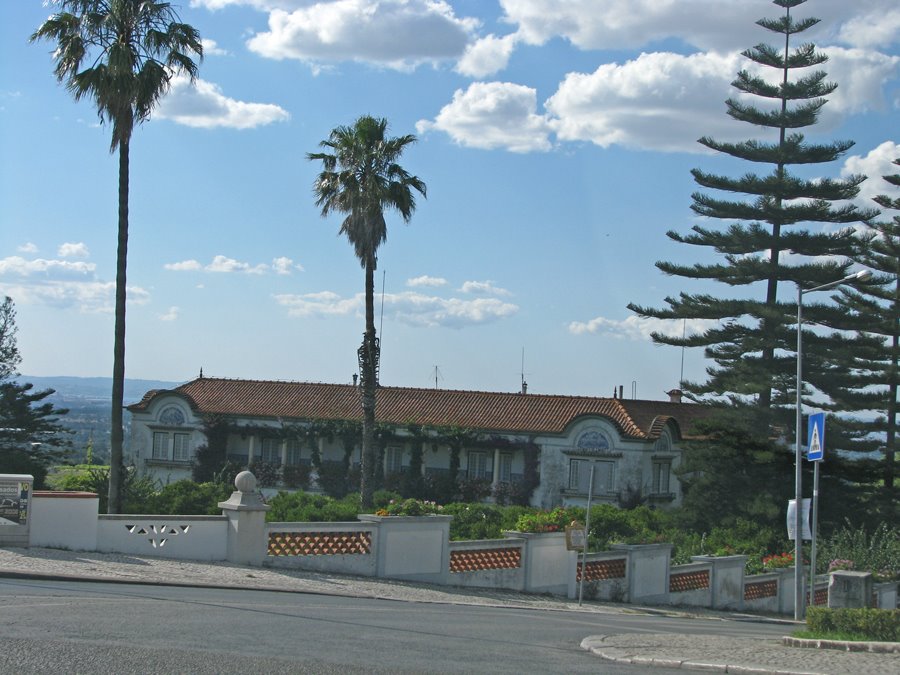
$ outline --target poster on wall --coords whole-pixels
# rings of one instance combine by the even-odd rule
[[[16,480],[0,480],[0,527],[7,525],[26,525],[30,483]]]

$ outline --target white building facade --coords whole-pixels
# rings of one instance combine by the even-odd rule
[[[485,499],[497,498],[504,486],[528,485],[528,500],[533,506],[585,505],[593,469],[593,501],[624,505],[648,502],[663,507],[680,504],[681,488],[674,472],[681,458],[681,442],[690,436],[690,426],[706,412],[700,406],[673,402],[508,393],[381,387],[378,391],[379,478],[392,490],[397,478],[418,470],[426,485],[450,476],[456,463],[456,479],[481,486]],[[138,470],[165,483],[191,477],[198,451],[218,442],[220,455],[234,466],[270,474],[263,484],[270,488],[305,486],[316,489],[326,466],[359,467],[361,448],[357,431],[362,418],[358,387],[316,383],[237,380],[201,377],[174,389],[150,391],[132,407],[132,458]],[[218,427],[217,442],[207,436]]]

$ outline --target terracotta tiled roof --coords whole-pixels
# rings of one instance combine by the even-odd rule
[[[568,425],[581,416],[601,416],[610,419],[624,436],[642,439],[657,438],[668,420],[675,421],[683,436],[690,436],[692,423],[704,414],[704,408],[693,404],[589,397],[390,387],[382,387],[378,389],[377,418],[379,422],[399,424],[413,423],[431,426],[457,426],[486,432],[539,433],[563,433]],[[355,385],[294,382],[199,378],[171,390],[152,390],[139,402],[128,407],[134,412],[145,411],[154,397],[168,393],[176,393],[184,397],[196,412],[256,418],[362,420],[359,390]]]

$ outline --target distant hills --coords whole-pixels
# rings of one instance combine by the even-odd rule
[[[67,404],[80,401],[85,402],[111,401],[112,378],[106,377],[90,377],[56,376],[49,377],[20,375],[18,381],[32,383],[36,390],[54,389],[56,393],[50,398],[54,403]],[[146,392],[152,389],[169,389],[179,386],[182,382],[175,382],[126,378],[124,386],[124,397],[126,405],[140,400]]]
[[[36,392],[52,388],[56,392],[46,399],[59,409],[67,409],[68,413],[60,417],[60,423],[72,433],[69,437],[72,452],[71,461],[76,463],[84,460],[89,444],[93,449],[93,460],[102,463],[108,462],[110,442],[111,416],[111,397],[112,379],[108,377],[85,377],[61,376],[47,377],[22,375],[17,378],[19,382],[32,384]],[[182,383],[175,382],[126,378],[124,388],[124,404],[128,405],[139,401],[147,391],[154,389],[172,389]],[[126,464],[128,461],[128,449],[130,438],[130,413],[124,413]]]

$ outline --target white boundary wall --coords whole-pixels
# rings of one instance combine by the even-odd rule
[[[224,516],[118,515],[101,515],[97,522],[97,551],[135,555],[149,555],[174,559],[214,561],[223,561],[227,559],[226,550],[228,539],[228,519]]]
[[[459,586],[509,589],[576,597],[579,556],[566,548],[565,533],[504,533],[504,540],[449,542],[450,516],[395,517],[359,514],[359,522],[302,523],[264,523],[265,506],[249,487],[221,504],[222,516],[97,515],[99,499],[92,493],[38,493],[31,498],[29,522],[32,545],[186,560],[217,561],[368,576]],[[671,568],[671,544],[615,545],[614,550],[588,554],[588,580],[594,574],[597,598],[652,605],[678,604],[793,614],[793,568],[750,577],[744,575],[744,556],[697,556],[691,564]],[[897,584],[879,584],[865,595],[878,607],[889,608],[897,604]],[[458,556],[458,568],[451,572],[451,550]]]

